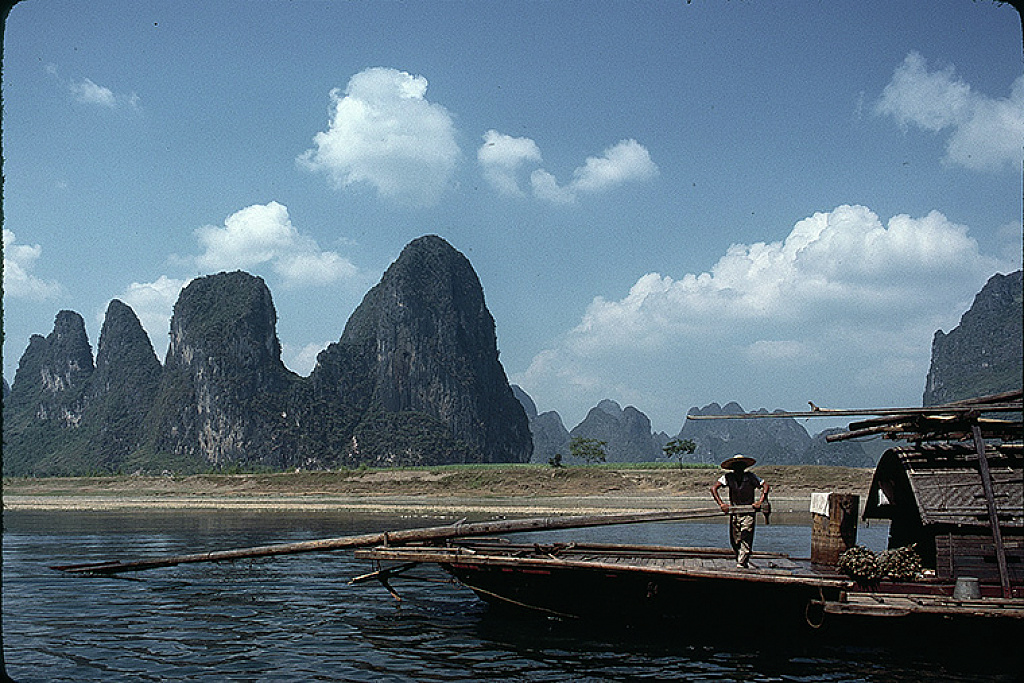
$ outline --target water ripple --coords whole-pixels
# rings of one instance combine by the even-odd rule
[[[346,553],[313,554],[250,562],[182,566],[142,573],[132,578],[73,577],[47,569],[45,565],[185,552],[343,535],[407,525],[407,521],[351,516],[188,512],[148,514],[24,512],[4,512],[3,648],[9,674],[20,683],[75,681],[333,681],[406,683],[500,680],[540,683],[550,681],[807,681],[860,682],[947,680],[965,683],[1016,679],[1016,673],[998,668],[952,668],[947,663],[922,661],[899,651],[810,647],[764,648],[680,639],[669,630],[607,628],[599,630],[551,620],[522,620],[491,612],[468,591],[451,584],[438,569],[426,575],[442,583],[400,583],[401,604],[376,584],[350,586],[347,579],[365,573],[370,566]],[[769,541],[801,547],[807,529],[774,527]],[[651,542],[679,542],[680,525],[661,525],[644,530]],[[696,544],[721,537],[721,527],[692,525],[684,530],[699,535]]]

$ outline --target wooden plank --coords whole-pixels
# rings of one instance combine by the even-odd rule
[[[845,601],[825,601],[825,613],[838,614],[888,617],[900,617],[912,614],[925,614],[955,616],[979,616],[1024,619],[1024,601],[1017,599],[986,598],[977,600],[962,601],[932,596],[915,596],[911,597],[893,594],[848,594]]]
[[[514,571],[526,568],[551,568],[639,572],[662,576],[670,576],[683,579],[719,579],[771,584],[800,585],[812,587],[848,589],[855,585],[848,579],[815,576],[795,576],[787,572],[774,573],[770,570],[746,569],[735,569],[725,560],[710,560],[715,563],[712,567],[695,568],[683,567],[639,567],[634,565],[555,558],[494,556],[477,553],[470,555],[461,555],[454,549],[400,547],[396,548],[379,548],[356,550],[356,558],[405,562],[414,561],[427,563],[475,566],[499,566]]]
[[[937,569],[939,577],[951,581],[957,577],[966,576],[974,577],[986,582],[1000,583],[1000,579],[994,545],[990,537],[980,536],[959,536],[947,533],[936,535]],[[1024,584],[1024,540],[1019,537],[1004,537],[1008,574],[1012,585]]]

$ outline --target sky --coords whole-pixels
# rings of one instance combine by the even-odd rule
[[[1011,6],[973,0],[718,0],[445,2],[26,0],[10,10],[3,42],[4,377],[11,382],[31,334],[49,334],[58,310],[80,312],[95,352],[106,304],[116,297],[134,308],[163,360],[172,308],[180,289],[196,276],[240,268],[263,278],[273,294],[285,365],[304,376],[407,242],[425,234],[440,234],[474,264],[495,321],[501,360],[508,377],[531,395],[540,411],[557,410],[570,430],[603,398],[644,411],[656,430],[678,434],[689,408],[736,401],[746,410],[920,406],[934,333],[953,329],[989,277],[1021,268],[1024,75],[1020,18]]]

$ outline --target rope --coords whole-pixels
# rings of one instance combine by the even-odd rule
[[[514,605],[524,608],[550,614],[558,617],[572,619],[578,619],[578,616],[564,613],[538,606],[528,604],[487,590],[482,588],[472,586],[464,581],[460,582],[475,592],[482,593]]]
[[[806,623],[813,629],[820,629],[824,623],[825,617],[825,600],[823,591],[819,585],[818,591],[819,590],[820,601],[809,600],[805,607],[804,614]],[[820,607],[821,611],[820,618],[815,624],[812,620],[811,612],[812,607]]]

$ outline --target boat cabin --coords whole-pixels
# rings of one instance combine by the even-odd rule
[[[863,514],[864,519],[890,519],[889,548],[896,548],[916,543],[924,565],[935,570],[938,578],[952,580],[962,576],[975,577],[984,582],[1000,582],[997,555],[979,457],[972,443],[923,443],[889,449],[878,461]],[[992,499],[999,522],[1006,565],[1011,584],[1024,584],[1024,449],[1020,443],[987,443],[985,450],[991,484]]]

